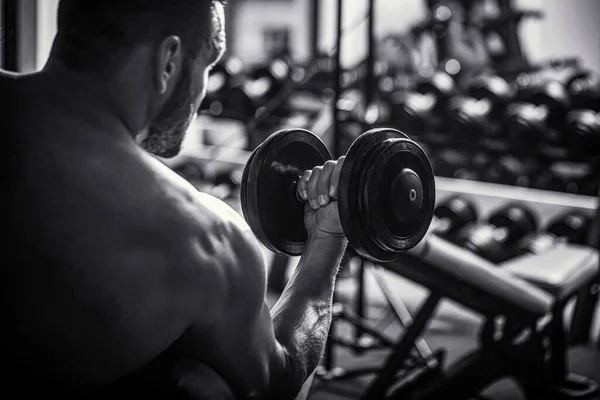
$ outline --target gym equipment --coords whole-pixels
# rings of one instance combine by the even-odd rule
[[[482,167],[484,171],[482,175],[484,179],[490,182],[503,184],[512,186],[527,187],[531,186],[532,182],[532,178],[531,177],[534,171],[533,166],[511,155],[504,155],[497,158],[491,158]]]
[[[337,197],[341,222],[351,247],[365,259],[376,261],[390,261],[398,258],[406,251],[419,243],[426,233],[432,219],[435,200],[435,186],[433,172],[427,156],[418,145],[400,131],[381,128],[365,132],[354,142],[347,153],[341,172]],[[305,203],[296,197],[296,184],[304,171],[323,164],[331,158],[328,150],[319,138],[308,130],[291,129],[275,132],[253,151],[244,170],[241,187],[241,200],[243,213],[253,231],[265,246],[275,253],[297,256],[302,253],[307,237],[303,220]]]
[[[441,71],[436,71],[431,78],[421,80],[416,84],[415,91],[410,91],[399,96],[398,94],[391,96],[392,100],[395,105],[394,113],[396,116],[396,125],[402,130],[407,132],[412,135],[422,135],[439,128],[443,123],[446,113],[446,107],[450,99],[457,94],[458,90],[454,80],[449,74]]]
[[[600,154],[600,112],[588,109],[571,110],[567,115],[564,130],[565,140],[570,150],[574,155],[580,155],[584,157],[598,157]]]
[[[479,22],[480,28],[486,40],[487,50],[493,61],[493,65],[496,70],[516,69],[523,70],[528,68],[530,64],[523,50],[520,37],[520,24],[527,19],[539,19],[543,18],[543,13],[538,10],[527,10],[517,9],[511,0],[502,0],[497,2],[500,9],[500,14],[493,18],[487,18]]]
[[[526,235],[516,246],[518,255],[527,254],[540,254],[546,252],[559,245],[568,243],[582,245],[586,244],[591,224],[591,219],[587,214],[577,211],[571,211],[557,217],[550,222],[545,232],[531,235]]]
[[[519,143],[518,149],[530,149],[545,145],[560,146],[564,140],[563,130],[567,113],[571,110],[573,103],[573,97],[571,93],[579,87],[588,79],[589,71],[577,67],[554,71],[548,76],[520,91],[515,102],[507,107],[506,118],[506,131],[514,143]]]
[[[457,135],[466,135],[471,140],[478,140],[481,136],[490,137],[498,137],[501,133],[501,126],[506,108],[515,97],[515,90],[506,80],[498,76],[480,76],[474,79],[467,89],[468,96],[455,98],[451,103],[449,116],[451,123],[454,124]]]
[[[432,154],[431,160],[435,175],[438,176],[455,178],[460,179],[475,180],[479,180],[480,176],[477,171],[471,168],[466,153],[452,148],[444,148]]]
[[[584,70],[568,83],[568,90],[571,97],[574,109],[590,109],[598,111],[600,110],[600,75],[588,70]]]
[[[566,119],[564,133],[566,144],[572,154],[584,157],[595,157],[600,156],[600,78],[595,74],[590,74],[574,82],[569,87],[569,91],[573,101],[573,109],[567,114]]]
[[[217,118],[229,118],[243,121],[248,119],[255,111],[250,98],[241,89],[241,85],[244,79],[243,72],[244,64],[236,57],[230,56],[216,64],[209,74],[207,90],[205,98],[201,104],[198,113],[208,115]]]
[[[431,232],[445,239],[452,241],[453,236],[468,225],[476,222],[478,218],[478,213],[474,204],[468,200],[464,196],[454,195],[447,198],[436,206],[434,212],[434,218],[431,225]]]
[[[426,237],[422,244],[408,251],[402,259],[386,264],[385,268],[426,287],[430,293],[414,316],[413,323],[408,326],[392,352],[387,357],[379,373],[360,398],[365,399],[422,399],[447,398],[439,393],[429,397],[425,391],[430,388],[438,388],[440,384],[455,384],[474,394],[479,393],[483,388],[469,379],[463,379],[459,382],[446,377],[445,372],[417,385],[404,384],[396,386],[395,374],[402,368],[403,362],[410,351],[412,343],[423,335],[423,331],[442,297],[446,297],[481,313],[491,321],[498,315],[503,315],[510,321],[528,326],[548,311],[551,303],[549,297],[542,291],[522,281],[515,279],[504,271],[496,268],[490,263],[467,250],[454,245],[435,235]],[[456,368],[462,369],[468,363],[460,363]],[[451,390],[445,394],[455,394]]]
[[[252,69],[246,74],[246,78],[242,86],[244,92],[252,102],[256,110],[263,106],[267,101],[275,96],[283,87],[285,83],[290,77],[290,67],[287,63],[280,59],[274,59],[265,64]]]
[[[465,248],[495,263],[501,262],[513,257],[515,250],[511,247],[518,241],[529,234],[538,230],[538,222],[533,210],[522,204],[514,203],[510,203],[490,215],[486,222],[480,223],[467,227],[465,231],[460,233],[458,243]]]
[[[564,85],[557,81],[550,81],[532,90],[523,96],[523,102],[516,102],[508,106],[506,117],[506,130],[513,142],[529,149],[548,144],[556,144],[560,142],[560,131],[565,117],[571,106],[570,96]]]
[[[421,40],[424,34],[428,35],[434,43],[434,47],[431,52],[435,54],[432,60],[426,59],[425,63],[449,74],[459,82],[477,74],[489,66],[489,58],[478,29],[473,29],[467,18],[469,6],[462,2],[446,2],[440,1],[429,4],[430,15],[423,23],[415,25],[410,31],[416,40]],[[452,24],[460,30],[451,29]]]

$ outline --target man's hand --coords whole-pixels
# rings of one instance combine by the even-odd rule
[[[305,216],[304,223],[310,237],[327,236],[343,236],[344,234],[341,224],[337,204],[337,194],[340,175],[341,170],[345,157],[343,156],[336,161],[330,160],[323,165],[304,172],[297,186],[297,192],[299,196],[307,202],[305,206]]]
[[[179,361],[175,366],[172,374],[178,389],[182,393],[185,398],[192,400],[235,400],[235,397],[230,387],[225,381],[214,369],[207,365],[190,358],[186,358]]]

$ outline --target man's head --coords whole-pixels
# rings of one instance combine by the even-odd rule
[[[172,157],[178,153],[186,131],[205,94],[209,70],[221,56],[225,49],[224,14],[225,0],[110,0],[99,1],[78,0],[60,0],[58,14],[58,29],[51,56],[76,71],[94,74],[109,82],[127,70],[132,80],[142,80],[144,86],[138,96],[147,103],[137,107],[144,109],[146,134],[142,144],[150,153],[165,157]],[[137,66],[131,69],[132,61]]]

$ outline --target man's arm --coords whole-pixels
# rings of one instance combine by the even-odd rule
[[[198,285],[196,303],[204,305],[198,309],[198,318],[181,340],[187,355],[210,365],[222,375],[240,398],[254,398],[293,399],[299,392],[304,382],[317,366],[323,353],[331,322],[331,309],[336,273],[347,243],[341,232],[336,203],[330,203],[312,210],[307,208],[307,213],[320,223],[319,230],[308,227],[309,237],[305,250],[293,275],[276,305],[270,311],[264,300],[266,292],[266,269],[258,242],[241,217],[232,210],[224,211],[221,204],[219,214],[230,222],[228,235],[231,239],[230,248],[222,249],[233,257],[218,275],[190,282]],[[334,165],[328,166],[321,180],[321,193],[329,193],[329,180]],[[309,199],[318,198],[316,184],[309,184]],[[207,288],[215,297],[207,300],[201,288]],[[315,183],[319,176],[312,176]]]

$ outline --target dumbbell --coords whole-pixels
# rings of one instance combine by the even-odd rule
[[[495,263],[499,263],[513,257],[515,252],[514,245],[525,236],[538,230],[538,221],[532,210],[522,204],[514,203],[510,203],[490,215],[487,221],[469,226],[458,235],[457,243],[463,247]]]
[[[287,63],[280,59],[274,59],[263,65],[258,66],[252,69],[246,74],[246,78],[242,86],[244,92],[251,100],[256,111],[270,99],[275,96],[283,86],[290,76],[290,67]]]
[[[549,222],[546,231],[535,234],[526,235],[516,246],[518,255],[527,254],[541,254],[563,243],[570,243],[580,245],[585,245],[591,228],[591,217],[583,212],[577,211],[570,211],[560,215]]]
[[[600,75],[591,71],[584,70],[568,83],[568,88],[569,94],[572,100],[573,109],[585,109],[600,110]]]
[[[209,74],[206,96],[200,106],[199,111],[214,116],[220,116],[224,111],[236,108],[236,105],[231,103],[231,90],[239,85],[243,68],[243,63],[236,57],[231,56],[224,59],[215,65]]]
[[[403,253],[417,245],[425,235],[432,220],[435,203],[435,184],[433,172],[427,156],[419,146],[399,130],[380,128],[366,131],[354,141],[347,152],[340,174],[336,198],[342,227],[352,249],[365,259],[377,262],[391,261],[400,257]],[[297,184],[303,172],[324,164],[331,156],[327,148],[318,136],[304,129],[288,129],[275,132],[253,151],[243,171],[241,189],[241,203],[243,214],[255,235],[266,247],[275,253],[293,256],[301,255],[307,240],[307,232],[304,226],[305,201],[297,196]]]
[[[391,97],[394,104],[394,111],[393,113],[396,117],[395,123],[402,130],[407,132],[412,135],[423,135],[430,131],[439,129],[443,124],[446,114],[446,107],[450,99],[457,94],[458,90],[454,80],[449,74],[441,71],[436,71],[430,78],[422,80],[416,84],[415,91],[410,91],[401,95],[395,94]]]
[[[481,176],[469,164],[468,156],[464,152],[451,148],[443,148],[432,155],[431,162],[436,176],[447,177],[458,179],[475,180],[480,180]]]
[[[430,231],[447,240],[452,241],[456,239],[456,235],[460,230],[473,223],[477,222],[478,217],[478,213],[474,204],[461,195],[452,195],[445,199],[436,206],[434,210],[434,217],[432,221]]]
[[[557,144],[560,140],[559,133],[565,116],[571,106],[570,97],[564,85],[556,81],[551,81],[534,88],[523,98],[523,102],[516,102],[508,106],[506,117],[506,129],[511,141],[520,147],[533,148],[547,144]]]
[[[580,194],[584,194],[587,184],[586,180],[589,173],[586,166],[579,162],[574,169],[571,163],[564,163],[551,161],[539,165],[539,169],[534,177],[532,181],[532,187],[539,189],[565,193]]]
[[[600,156],[600,78],[594,74],[590,75],[573,83],[570,87],[570,93],[573,100],[573,109],[568,113],[566,117],[564,133],[566,144],[572,155],[586,157]]]
[[[572,104],[571,88],[587,76],[588,72],[580,69],[569,69],[562,71],[557,71],[554,78],[548,79],[521,91],[516,101],[507,107],[506,120],[506,132],[518,147],[535,148],[545,144],[558,145],[562,143],[563,137],[562,131],[564,127],[566,115],[571,110]]]
[[[509,154],[508,154],[495,158],[489,158],[487,162],[482,166],[483,174],[484,179],[489,182],[502,184],[511,186],[528,187],[532,186],[532,176],[535,168],[530,164],[523,161]]]
[[[469,138],[476,139],[482,136],[492,137],[496,137],[500,136],[502,123],[506,108],[515,97],[515,89],[504,79],[498,76],[490,75],[492,76],[480,76],[474,79],[467,89],[468,96],[459,96],[453,99],[450,104],[450,111],[449,115],[450,121],[456,131],[457,135],[467,135]]]

